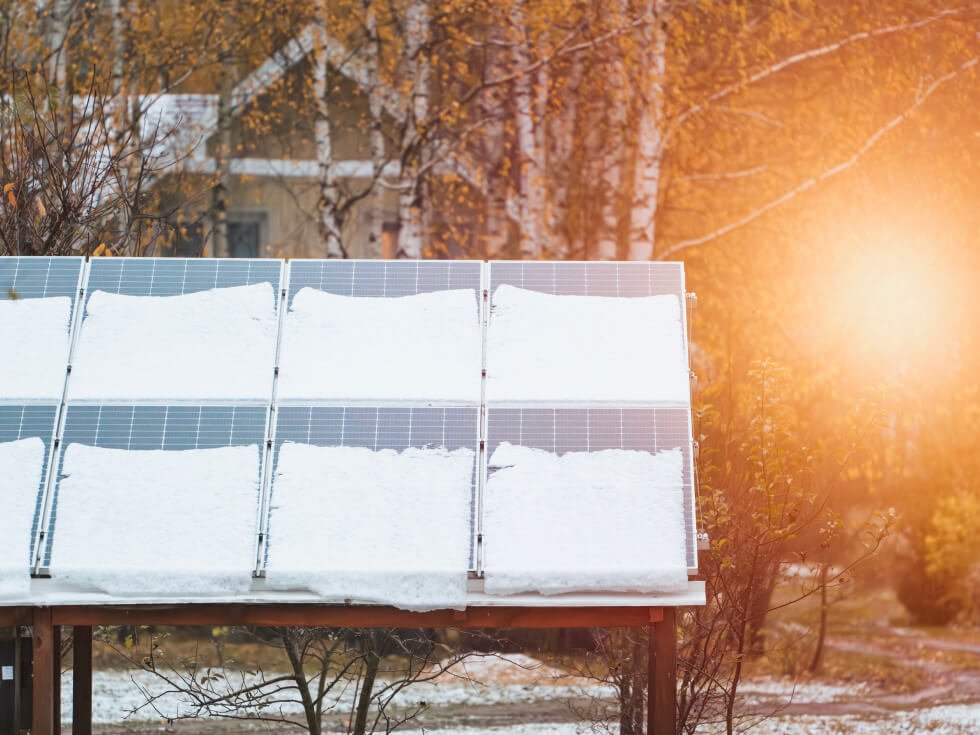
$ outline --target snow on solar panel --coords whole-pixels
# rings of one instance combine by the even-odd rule
[[[74,300],[78,292],[82,258],[13,257],[0,259],[0,343],[4,348],[4,358],[0,363],[0,386],[4,400],[60,400],[63,392],[69,353],[70,329]]]
[[[637,297],[556,295],[501,284],[493,291],[487,342],[487,402],[518,402],[526,404],[556,402],[582,402],[607,404],[664,403],[683,404],[689,402],[689,377],[680,300],[675,294]]]
[[[531,592],[550,594],[574,591],[671,592],[683,591],[687,583],[681,485],[682,457],[678,449],[657,453],[610,449],[593,452],[569,452],[561,456],[544,450],[502,443],[489,459],[491,471],[485,490],[484,553],[485,590],[492,595]]]
[[[70,405],[65,421],[58,477],[51,511],[44,562],[52,578],[79,587],[127,597],[219,597],[248,591],[254,567],[260,487],[261,445],[265,437],[266,411],[263,407]]]
[[[277,261],[238,261],[143,259],[124,259],[120,262],[99,259],[91,264],[85,313],[76,350],[69,392],[71,400],[104,400],[137,401],[183,400],[193,401],[268,400],[271,395],[278,325],[276,296],[280,265]]]
[[[299,261],[290,265],[289,310],[286,314],[280,362],[279,400],[297,403],[320,400],[422,403],[479,403],[481,395],[482,345],[479,305],[480,263]]]
[[[502,409],[492,407],[488,413],[488,474],[483,496],[484,571],[488,591],[501,594],[521,588],[549,593],[579,589],[670,592],[696,563],[690,419],[687,408]]]
[[[29,591],[32,556],[32,543],[39,516],[40,493],[47,465],[47,451],[54,429],[56,407],[40,405],[1,405],[0,410],[0,504],[4,511],[0,514],[0,598],[26,597]]]
[[[394,605],[408,609],[462,608],[465,604],[467,572],[471,565],[474,490],[478,416],[477,408],[283,407],[278,414],[276,433],[277,454],[270,505],[266,567],[266,582],[274,588],[306,588],[329,601],[360,600]]]

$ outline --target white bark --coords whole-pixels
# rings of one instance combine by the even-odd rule
[[[518,160],[518,173],[520,185],[520,248],[522,257],[532,259],[541,257],[545,247],[544,226],[546,199],[542,155],[536,130],[534,80],[531,70],[531,54],[528,42],[523,0],[515,0],[511,13],[511,21],[517,36],[513,46],[513,62],[517,76],[514,82]]]
[[[382,124],[383,106],[383,95],[379,73],[381,49],[381,43],[378,34],[376,14],[371,0],[364,0],[363,5],[365,17],[366,42],[365,57],[370,123],[370,146],[372,166],[372,180],[368,224],[368,240],[366,248],[367,257],[377,257],[381,256],[384,218],[384,200],[381,179],[386,162],[386,149]]]
[[[398,256],[402,258],[421,258],[424,251],[426,229],[424,220],[422,183],[419,173],[424,147],[419,144],[428,119],[430,100],[430,62],[423,50],[429,35],[429,9],[426,0],[412,0],[406,12],[404,46],[402,60],[402,70],[406,78],[411,80],[411,95],[405,110],[406,121],[403,126],[404,136],[401,145],[401,156],[402,166],[399,179],[399,217]]]
[[[320,42],[314,50],[313,71],[315,106],[314,135],[317,155],[319,196],[318,203],[318,229],[322,250],[328,258],[344,257],[339,216],[339,191],[332,148],[329,102],[328,70],[329,58],[326,43]],[[326,39],[327,9],[327,0],[319,0],[319,20],[323,25],[323,38]]]
[[[48,71],[49,81],[59,93],[67,94],[67,62],[68,52],[67,45],[68,15],[70,7],[69,0],[50,0],[48,7],[47,30],[47,43],[50,56]]]
[[[617,259],[623,196],[624,172],[624,146],[615,142],[624,140],[627,117],[627,86],[625,64],[621,54],[616,49],[616,58],[612,61],[609,79],[606,106],[602,169],[603,187],[601,218],[596,247],[596,257],[601,260],[612,260]]]
[[[571,159],[575,139],[576,123],[580,108],[579,101],[581,84],[584,77],[584,66],[582,54],[575,54],[567,79],[564,82],[560,109],[552,116],[548,141],[549,167],[553,174],[553,199],[549,207],[548,232],[554,236],[559,230],[568,213]],[[552,255],[558,259],[566,258],[570,243],[567,238],[555,238]]]
[[[653,258],[656,235],[656,219],[664,145],[663,117],[664,77],[666,66],[666,33],[664,27],[666,20],[663,15],[665,6],[664,0],[657,0],[648,6],[651,15],[650,22],[644,26],[642,36],[643,59],[640,66],[643,98],[638,117],[636,169],[634,175],[628,259],[633,260],[648,260]]]
[[[212,188],[210,213],[212,250],[214,257],[227,257],[229,253],[227,237],[227,221],[229,177],[229,162],[231,155],[232,142],[231,137],[233,111],[231,107],[234,87],[234,62],[230,48],[226,47],[221,50],[220,69],[220,85],[217,109],[217,131],[215,151],[215,182]]]

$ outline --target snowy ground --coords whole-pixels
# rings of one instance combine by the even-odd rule
[[[568,703],[586,704],[590,698],[611,698],[609,688],[565,675],[525,655],[510,655],[517,665],[494,657],[469,660],[456,676],[442,676],[433,684],[419,684],[409,689],[401,704],[424,700],[429,708],[413,727],[398,731],[412,735],[430,732],[442,735],[570,735],[593,732],[588,724],[577,722]],[[963,735],[980,733],[980,698],[968,692],[960,692],[971,701],[939,703],[929,701],[930,690],[922,690],[923,697],[896,698],[881,694],[869,683],[794,682],[776,678],[747,679],[742,688],[741,710],[769,715],[746,719],[742,728],[752,725],[751,732],[760,734],[807,733],[814,735],[880,735],[895,733],[931,733],[935,735]],[[184,721],[168,724],[159,714],[145,710],[128,715],[144,701],[135,683],[154,691],[155,678],[144,671],[99,671],[95,673],[93,715],[102,732],[150,733],[173,732],[185,734],[255,732],[257,728],[246,723],[207,721]],[[343,731],[350,709],[350,694],[335,699],[335,709],[326,719],[327,732]],[[70,671],[63,677],[63,719],[70,720]],[[170,696],[159,703],[161,711],[181,708],[180,700]],[[706,726],[698,732],[710,735],[719,730]],[[616,735],[616,727],[600,731]]]

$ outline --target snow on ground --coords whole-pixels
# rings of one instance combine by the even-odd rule
[[[190,400],[269,399],[271,395],[278,324],[273,287],[268,282],[251,285],[216,289],[174,296],[134,296],[95,291],[90,295],[76,351],[69,390],[71,399],[136,400]]]
[[[484,705],[512,705],[523,708],[517,716],[528,721],[536,719],[533,705],[585,697],[612,698],[612,690],[583,680],[551,678],[553,670],[532,658],[518,654],[507,654],[506,659],[493,657],[469,659],[466,663],[467,673],[485,675],[484,684],[443,674],[432,684],[417,684],[407,688],[399,695],[399,703],[406,706],[423,699],[432,707],[458,708],[464,718],[466,708]],[[873,716],[841,715],[775,715],[765,719],[746,719],[742,725],[756,724],[749,732],[764,735],[783,735],[801,733],[812,735],[879,735],[929,733],[936,735],[972,735],[980,730],[980,704],[962,704],[883,712]],[[155,694],[161,691],[157,678],[147,671],[95,671],[93,685],[93,720],[103,724],[121,722],[128,712],[145,701],[137,685]],[[588,724],[571,722],[528,723],[502,727],[460,726],[422,729],[420,724],[403,731],[417,735],[427,732],[450,735],[570,735],[590,732]],[[71,718],[71,671],[62,676],[62,716],[66,723]],[[178,697],[169,694],[157,703],[163,715],[171,715],[183,708]],[[341,697],[328,699],[329,703],[338,715],[350,712],[352,691]],[[159,723],[164,717],[150,710],[142,710],[129,720],[136,722]],[[819,698],[829,693],[809,686],[796,689],[801,696],[812,692]],[[746,686],[767,688],[776,693],[777,684],[747,680]],[[720,729],[703,726],[696,731],[702,735],[714,735]],[[613,724],[608,732],[613,735],[618,730]],[[508,659],[529,668],[506,663]],[[298,710],[294,706],[286,712],[295,714]],[[534,672],[541,673],[540,679],[533,679]]]
[[[217,596],[247,591],[255,564],[256,522],[259,487],[259,454],[256,445],[177,451],[149,450],[132,451],[70,444],[65,453],[57,494],[51,565],[51,578],[123,597],[165,596],[183,598],[195,595]]]
[[[30,563],[31,529],[38,496],[45,451],[45,444],[40,438],[33,437],[16,441],[0,443],[0,506],[3,510],[0,514],[0,597],[27,597],[30,585]]]
[[[51,298],[0,299],[0,343],[4,349],[4,356],[0,363],[0,393],[4,399],[14,400],[61,399],[66,374],[69,349],[69,325],[72,300],[67,297],[49,297]]]
[[[503,443],[494,451],[489,463],[491,471],[485,490],[485,589],[493,595],[532,591],[551,594],[581,590],[661,592],[683,591],[687,584],[681,453],[677,449],[655,454],[628,450],[606,450],[595,452],[569,452],[561,456],[542,450]]]
[[[641,402],[689,402],[689,374],[684,350],[680,306],[675,295],[632,298],[554,295],[503,285],[494,290],[487,345],[487,401],[584,401],[606,403]]]
[[[471,481],[474,468],[474,453],[471,449],[409,448],[401,452],[354,447],[325,447],[286,443],[280,449],[271,504],[267,582],[276,587],[311,589],[328,601],[358,600],[389,604],[408,609],[464,608],[470,548]]]
[[[480,402],[482,338],[473,289],[448,290],[394,298],[348,297],[303,287],[295,296],[285,320],[278,393],[281,400],[360,399],[407,401]]]
[[[762,701],[770,701],[774,699],[799,701],[811,703],[827,703],[851,699],[869,694],[872,688],[865,682],[849,682],[845,684],[834,684],[817,681],[804,681],[794,682],[789,680],[769,677],[747,679],[738,689],[741,703],[750,705]]]
[[[530,657],[519,654],[505,654],[485,657],[474,656],[454,668],[458,676],[446,672],[431,682],[418,682],[402,690],[394,700],[395,707],[411,707],[424,700],[429,707],[475,707],[483,705],[529,705],[541,702],[562,702],[583,696],[608,697],[614,696],[611,688],[571,677],[556,678],[558,672]],[[140,689],[154,696],[161,695],[165,688],[153,673],[137,669],[97,671],[93,673],[93,721],[105,724],[118,722],[147,701]],[[179,694],[165,694],[156,702],[159,713],[147,707],[128,718],[134,721],[156,721],[187,711],[188,703]],[[355,695],[354,688],[348,687],[346,691],[326,695],[325,704],[338,713],[349,712]],[[71,720],[71,671],[62,676],[62,714],[65,721]],[[297,703],[282,706],[284,714],[295,714],[302,711]],[[245,682],[250,685],[257,681],[256,676],[245,674]],[[224,691],[222,682],[216,682],[215,687],[219,693]],[[510,676],[508,669],[519,673]],[[241,680],[236,678],[234,682],[240,686]],[[477,672],[484,678],[477,681]]]

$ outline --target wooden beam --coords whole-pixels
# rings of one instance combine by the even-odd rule
[[[0,607],[0,627],[27,626],[32,625],[32,609],[28,607]]]
[[[676,735],[676,612],[674,608],[664,608],[662,620],[649,625],[647,735]]]
[[[62,660],[61,656],[62,638],[61,634],[62,630],[61,626],[55,625],[52,630],[53,649],[52,656],[53,660],[52,673],[52,729],[55,735],[60,735],[61,731],[61,670]]]
[[[443,610],[428,612],[410,612],[391,607],[300,604],[182,604],[178,605],[113,606],[66,606],[53,608],[53,621],[60,625],[250,625],[273,626],[375,627],[430,628],[549,628],[572,627],[641,627],[662,619],[662,608],[624,607],[535,608],[531,607],[471,607],[464,611]]]
[[[73,688],[72,735],[92,735],[92,626],[73,626]]]
[[[32,652],[33,650],[32,715],[31,735],[54,735],[53,717],[54,713],[53,687],[55,663],[54,642],[54,627],[52,623],[52,611],[50,607],[39,607],[33,609]]]

